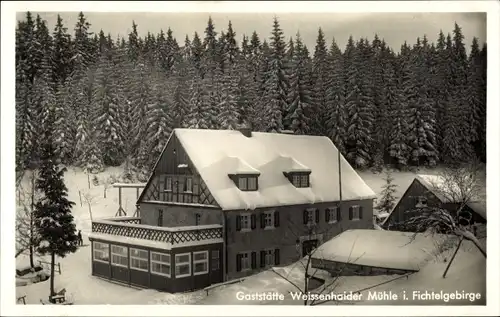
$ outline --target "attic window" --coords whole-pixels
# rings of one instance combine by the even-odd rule
[[[291,173],[290,175],[291,181],[294,186],[298,188],[302,188],[309,187],[309,175],[307,174]]]
[[[418,196],[416,199],[416,203],[415,207],[418,208],[423,208],[427,207],[427,198],[424,196]]]
[[[239,175],[237,185],[238,183],[238,188],[243,191],[256,191],[258,187],[257,181],[257,177],[255,176],[249,176]]]

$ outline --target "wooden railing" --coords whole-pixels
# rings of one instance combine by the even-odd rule
[[[106,219],[105,220],[117,222],[122,223],[139,224],[141,223],[141,219],[140,217],[124,216],[119,216],[115,217]]]
[[[173,245],[182,243],[216,239],[222,239],[222,225],[209,225],[185,227],[160,227],[144,225],[106,219],[107,220],[97,220],[92,222],[92,232],[113,235],[170,243]]]

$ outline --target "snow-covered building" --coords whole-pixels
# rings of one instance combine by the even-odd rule
[[[404,193],[392,211],[386,218],[382,225],[383,229],[404,231],[410,229],[399,225],[404,223],[421,212],[423,207],[442,208],[449,211],[452,215],[457,216],[456,212],[465,199],[466,203],[462,210],[461,217],[468,220],[469,224],[485,224],[487,219],[486,212],[486,203],[475,197],[475,193],[468,193],[466,186],[460,186],[444,179],[444,177],[436,175],[417,175],[413,181]]]
[[[91,239],[93,243],[93,274],[140,286],[175,292],[193,290],[217,283],[247,276],[269,267],[288,264],[301,258],[305,253],[347,229],[373,229],[373,201],[375,194],[341,155],[328,137],[254,132],[245,129],[234,130],[175,129],[155,165],[152,173],[137,202],[141,216],[133,219],[125,218],[93,222]],[[130,225],[122,221],[137,222]]]

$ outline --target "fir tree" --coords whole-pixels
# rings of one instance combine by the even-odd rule
[[[381,197],[378,202],[375,208],[379,213],[389,213],[393,210],[395,203],[396,199],[395,195],[397,186],[393,183],[394,179],[391,174],[390,170],[386,170],[386,173],[384,179],[385,183],[383,189],[381,193]]]
[[[312,81],[313,83],[313,92],[314,106],[311,110],[309,117],[311,121],[310,124],[312,134],[319,135],[327,135],[326,121],[326,117],[324,114],[328,112],[327,103],[327,90],[331,80],[329,74],[330,68],[327,49],[323,31],[319,27],[313,59],[312,71],[313,77]]]
[[[134,62],[134,64],[138,60],[140,52],[140,46],[138,33],[137,29],[138,25],[133,20],[132,25],[132,31],[129,33],[128,38],[128,54],[130,61]]]
[[[53,113],[54,109],[50,107],[45,109],[46,113],[45,119],[42,123],[44,127],[44,131],[42,139],[43,143],[40,154],[40,160],[39,177],[36,182],[36,187],[43,195],[41,199],[35,204],[34,219],[34,223],[40,238],[40,243],[37,248],[37,252],[43,255],[50,254],[51,258],[50,283],[50,296],[55,295],[54,283],[55,273],[55,256],[64,257],[68,254],[76,252],[78,240],[73,216],[70,210],[75,204],[67,198],[67,189],[63,179],[66,169],[58,166],[55,148],[52,141],[53,133],[50,128],[54,125]]]
[[[344,93],[342,88],[344,84],[343,59],[342,53],[335,40],[333,38],[329,53],[329,57],[331,68],[331,72],[332,80],[327,89],[327,117],[326,126],[328,135],[341,153],[345,154],[345,139],[346,113],[344,107]]]
[[[53,49],[52,63],[53,75],[53,82],[59,84],[63,85],[68,77],[72,73],[73,53],[71,47],[71,37],[67,32],[67,28],[63,24],[62,18],[58,14],[57,22],[53,34],[53,42],[54,40]]]

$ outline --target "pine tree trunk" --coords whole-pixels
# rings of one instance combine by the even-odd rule
[[[52,252],[51,255],[51,265],[50,284],[50,302],[52,303],[56,302],[51,297],[55,295],[54,285],[55,274],[55,252]]]

